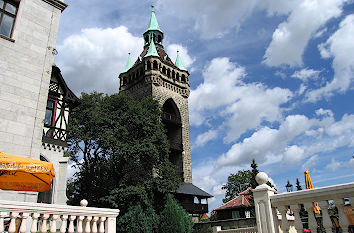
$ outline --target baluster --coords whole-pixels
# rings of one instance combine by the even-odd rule
[[[74,233],[75,229],[74,228],[74,221],[76,218],[76,216],[69,216],[69,222],[68,233]]]
[[[84,220],[85,225],[84,226],[84,232],[86,233],[90,233],[91,231],[91,221],[92,217],[91,216],[87,216]]]
[[[298,233],[302,233],[303,231],[303,226],[302,221],[300,215],[301,205],[295,204],[297,205],[291,205],[290,207],[294,214],[295,221],[294,226],[296,230]]]
[[[0,232],[4,232],[4,219],[7,215],[7,213],[5,212],[0,212]]]
[[[8,230],[9,233],[14,233],[16,230],[16,219],[18,215],[18,213],[11,212],[10,217],[11,221],[10,219],[10,224]]]
[[[92,219],[92,223],[91,232],[93,233],[97,233],[98,229],[97,228],[97,222],[99,219],[99,217],[93,217]]]
[[[62,223],[61,221],[60,233],[64,233],[66,232],[67,224],[68,215],[62,215],[61,217]]]
[[[281,214],[282,218],[282,221],[281,228],[284,233],[287,232],[289,232],[290,225],[287,218],[286,213],[287,215],[288,207],[286,206],[278,206],[278,209]]]
[[[57,226],[56,222],[59,216],[57,215],[52,214],[51,216],[50,214],[50,232],[52,233],[56,233],[56,224]]]
[[[344,211],[344,200],[342,197],[341,199],[337,199],[333,200],[336,207],[337,207],[338,211],[339,220],[339,224],[341,228],[343,233],[348,233],[349,229],[348,230],[349,225],[348,220]]]
[[[323,225],[324,229],[325,227],[326,233],[332,233],[332,222],[329,215],[328,211],[329,205],[328,201],[319,201],[318,204],[321,209],[322,213]]]
[[[47,219],[49,218],[49,214],[42,214],[41,216],[42,220],[40,230],[41,233],[47,233]]]
[[[78,216],[77,221],[77,233],[83,233],[83,222],[84,216]]]
[[[277,211],[276,207],[273,207],[273,205],[271,209],[274,221],[274,225],[275,233],[279,233],[279,223]],[[258,231],[257,229],[256,232]]]
[[[21,225],[19,231],[21,233],[25,233],[27,229],[26,230],[27,224],[27,219],[29,215],[28,213],[22,213],[20,214],[21,218]]]
[[[306,210],[308,213],[308,225],[311,231],[311,232],[315,232],[316,233],[317,231],[317,223],[314,213],[314,206],[313,202],[306,202],[308,203],[304,203],[304,206]]]
[[[105,229],[105,225],[104,225],[106,218],[107,217],[100,217],[99,224],[99,230],[98,228],[99,232],[100,233],[104,233]]]
[[[32,222],[30,231],[31,233],[35,233],[39,231],[37,231],[38,227],[39,226],[37,226],[39,214],[37,213],[33,213],[32,216]]]

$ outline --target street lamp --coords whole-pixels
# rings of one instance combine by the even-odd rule
[[[292,192],[293,190],[293,185],[289,183],[291,182],[288,180],[288,182],[286,186],[285,185],[287,192]]]

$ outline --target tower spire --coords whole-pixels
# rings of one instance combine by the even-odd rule
[[[186,68],[185,68],[179,55],[179,51],[177,49],[177,57],[175,63],[176,66],[181,70],[187,71],[186,70]]]
[[[155,44],[153,40],[151,40],[148,51],[146,55],[143,57],[156,56],[154,57],[159,57],[158,52],[157,52]]]
[[[147,31],[145,32],[154,30],[162,32],[162,31],[159,26],[155,13],[154,5],[152,5],[151,15],[147,30],[145,30]]]
[[[148,48],[150,45],[151,41],[153,41],[157,47],[162,48],[163,48],[162,42],[164,36],[162,31],[159,26],[155,13],[155,10],[153,4],[152,7],[150,19],[150,20],[147,28],[143,35],[145,43],[144,44],[144,49]]]
[[[128,56],[128,60],[127,60],[125,68],[122,73],[124,73],[128,71],[132,66],[133,65],[131,61],[131,56],[130,58],[131,53],[129,51]]]

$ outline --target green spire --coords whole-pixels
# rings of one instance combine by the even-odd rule
[[[154,57],[159,57],[158,53],[157,52],[155,44],[153,40],[151,40],[148,51],[146,55],[143,57],[156,56]]]
[[[162,32],[163,31],[159,28],[158,21],[157,21],[154,9],[154,7],[152,4],[152,10],[150,19],[148,27],[146,31],[155,30]]]
[[[185,68],[179,55],[179,51],[177,49],[177,57],[175,63],[176,66],[181,70],[187,71],[186,70],[186,68]]]
[[[130,53],[127,54],[129,55],[128,58],[125,68],[122,73],[124,73],[128,71],[133,65],[131,61],[130,54]]]

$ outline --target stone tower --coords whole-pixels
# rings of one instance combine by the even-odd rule
[[[152,97],[158,101],[162,107],[163,111],[162,119],[165,125],[170,145],[170,153],[169,157],[171,162],[176,165],[181,178],[186,183],[192,183],[191,153],[190,144],[189,114],[188,105],[188,98],[190,93],[189,78],[189,73],[184,67],[177,50],[177,58],[175,64],[165,51],[163,45],[163,41],[164,35],[158,24],[153,7],[147,30],[143,33],[144,39],[144,47],[142,52],[133,65],[131,61],[130,54],[124,71],[119,75],[120,81],[120,91],[127,91],[137,99],[148,97]]]

